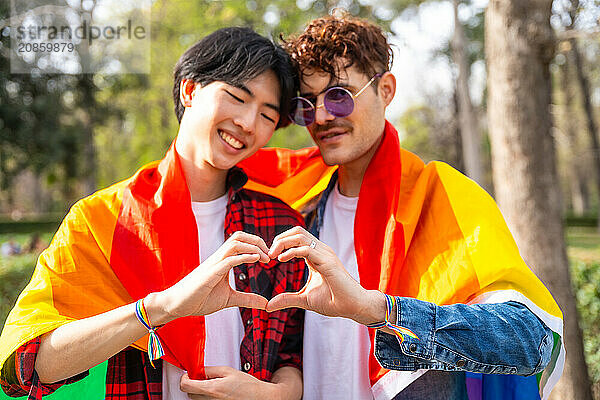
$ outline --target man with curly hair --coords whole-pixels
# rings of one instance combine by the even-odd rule
[[[308,263],[307,283],[301,292],[280,294],[267,303],[270,311],[292,306],[306,308],[303,361],[304,399],[523,399],[546,398],[561,374],[564,357],[562,342],[562,315],[551,294],[524,263],[496,205],[482,188],[448,165],[437,161],[425,165],[417,156],[401,148],[396,130],[384,117],[396,90],[396,79],[390,71],[392,53],[382,29],[368,22],[347,16],[329,16],[311,21],[303,32],[286,43],[300,73],[300,95],[292,101],[291,120],[307,128],[317,147],[296,152],[264,149],[246,162],[254,188],[276,194],[305,214],[309,231],[296,227],[276,237],[268,254],[282,261],[303,257]]]

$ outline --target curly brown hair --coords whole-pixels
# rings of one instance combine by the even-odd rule
[[[296,36],[292,36],[283,42],[283,46],[295,62],[300,72],[306,69],[322,70],[335,78],[339,79],[341,70],[355,65],[361,72],[369,76],[390,70],[393,59],[393,53],[381,28],[368,21],[345,14],[340,16],[329,16],[318,18],[310,22],[303,32]],[[341,64],[342,59],[346,64]]]

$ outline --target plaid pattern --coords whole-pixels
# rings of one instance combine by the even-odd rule
[[[38,337],[23,345],[7,360],[3,367],[0,377],[0,382],[5,393],[12,397],[18,397],[28,395],[30,399],[41,399],[43,395],[48,395],[52,393],[64,384],[72,383],[80,380],[88,375],[88,370],[82,373],[58,383],[48,385],[44,385],[40,383],[38,375],[34,368],[37,353],[39,349],[41,342],[40,338]]]
[[[240,308],[245,331],[240,350],[242,370],[262,380],[270,380],[273,372],[284,366],[293,366],[301,369],[302,335],[304,312],[299,309],[288,309],[271,313],[261,310]],[[260,236],[270,245],[276,235],[296,225],[303,225],[303,218],[279,199],[260,193],[241,189],[248,178],[240,169],[232,169],[228,177],[229,197],[225,222],[225,236],[229,237],[239,229]],[[162,362],[155,363],[156,370],[150,365],[147,353],[129,347],[109,359],[106,380],[106,399],[151,400],[162,400]],[[285,263],[273,260],[268,264],[245,264],[234,268],[236,286],[239,291],[259,293],[268,299],[281,292],[300,290],[303,284],[305,266],[303,260],[295,260]],[[17,349],[5,364],[0,376],[0,383],[5,393],[12,397],[29,395],[29,400],[38,400],[62,386],[79,380],[88,375],[87,371],[69,379],[49,385],[41,384],[34,369],[35,359],[41,340],[37,338]]]
[[[273,371],[285,365],[301,367],[301,359],[302,333],[304,314],[303,310],[295,309],[282,310],[271,313],[255,309],[241,309],[242,319],[246,327],[245,336],[240,349],[242,370],[247,372],[262,380],[270,380]],[[303,225],[302,217],[294,212],[290,212],[288,206],[273,197],[259,193],[245,190],[237,193],[234,201],[230,202],[225,224],[225,235],[229,236],[239,230],[255,234],[263,238],[269,247],[275,236],[296,225]],[[248,264],[234,267],[236,287],[239,291],[258,293],[268,299],[277,294],[288,291],[297,292],[303,287],[304,269],[304,260],[297,260],[282,264],[275,259],[266,265]],[[251,323],[254,329],[247,329]]]
[[[151,366],[147,353],[133,348],[129,347],[109,359],[106,378],[106,399],[123,399],[146,400],[162,400],[162,360],[154,360],[155,368]]]

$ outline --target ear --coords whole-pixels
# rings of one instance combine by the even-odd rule
[[[183,79],[180,83],[180,100],[181,104],[185,107],[191,107],[192,103],[193,93],[196,86],[196,83],[188,79]]]
[[[381,96],[386,107],[389,105],[394,97],[396,88],[396,81],[395,77],[391,72],[387,71],[381,76],[378,86],[378,94]]]

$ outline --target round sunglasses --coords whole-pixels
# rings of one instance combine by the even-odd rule
[[[382,77],[383,73],[378,73],[371,78],[355,95],[345,88],[336,86],[332,87],[325,91],[324,96],[323,103],[315,107],[315,106],[309,99],[302,97],[296,97],[292,99],[291,111],[289,115],[291,121],[300,126],[308,126],[314,122],[317,108],[324,107],[328,113],[336,117],[345,117],[351,114],[354,108],[354,99],[364,92],[376,78]]]

